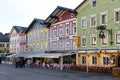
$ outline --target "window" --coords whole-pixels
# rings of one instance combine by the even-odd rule
[[[57,31],[55,30],[53,30],[53,37],[56,37]]]
[[[97,41],[97,39],[95,35],[92,35],[91,38],[91,45],[94,46],[96,45]]]
[[[76,21],[73,21],[72,25],[73,27],[73,34],[76,34]]]
[[[95,8],[96,7],[97,1],[95,0],[92,2],[92,7]]]
[[[116,35],[116,44],[120,44],[120,33],[119,31]]]
[[[109,60],[108,57],[103,57],[103,65],[108,65]]]
[[[103,33],[105,34],[105,38],[102,39],[102,44],[103,46],[107,46],[108,44],[108,37],[107,33]]]
[[[73,32],[75,35],[76,31],[76,27],[73,27]]]
[[[69,50],[70,44],[69,46],[69,42],[66,42],[66,50]]]
[[[94,56],[92,58],[92,64],[97,64],[97,58],[98,57]]]
[[[107,15],[105,14],[103,15],[101,15],[101,24],[106,24],[107,22]]]
[[[91,27],[97,26],[96,25],[96,16],[91,16],[91,20],[90,24],[91,22]]]
[[[120,11],[116,11],[118,12],[115,12],[115,19],[116,23],[118,21],[120,21]]]
[[[59,45],[59,50],[62,50],[63,46],[63,44],[61,42]]]
[[[70,28],[66,27],[66,35],[70,34],[69,33],[69,29]]]
[[[102,25],[106,25],[107,23],[107,11],[100,13],[100,22]]]
[[[82,64],[86,64],[86,56],[82,56]]]
[[[69,27],[70,25],[68,21],[66,24],[65,22],[66,31],[65,29],[65,34],[68,35],[70,30],[69,31]]]
[[[86,47],[86,41],[87,43],[86,38],[86,37],[82,37],[82,47]]]
[[[60,29],[59,32],[59,36],[62,36],[62,31],[64,30]]]
[[[86,18],[83,18],[81,24],[82,28],[86,28]]]
[[[54,43],[54,47],[53,50],[57,50],[57,45],[58,44]]]

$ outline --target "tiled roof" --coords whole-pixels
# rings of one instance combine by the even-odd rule
[[[33,25],[37,22],[40,24],[44,24],[44,20],[35,18],[34,19],[28,27],[25,32],[26,33],[31,29]]]
[[[6,34],[0,37],[0,42],[9,42],[9,34]]]
[[[3,36],[3,33],[0,32],[0,36]]]
[[[44,23],[48,25],[48,26],[52,24],[54,21],[58,19],[58,17],[60,17],[62,13],[65,13],[63,12],[67,11],[71,13],[77,14],[77,12],[75,10],[63,7],[59,6],[45,19]]]
[[[18,33],[22,30],[24,31],[28,28],[24,27],[18,26],[13,26],[17,33]]]

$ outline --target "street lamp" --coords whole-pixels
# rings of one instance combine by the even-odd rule
[[[100,30],[99,34],[99,38],[104,39],[105,37],[104,31],[108,31],[108,32],[111,37],[110,36],[111,41],[109,42],[112,46],[113,43],[112,38],[112,29],[106,29],[106,25],[99,25],[101,26],[97,26],[97,30]]]

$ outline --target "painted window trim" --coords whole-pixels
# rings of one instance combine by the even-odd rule
[[[116,8],[115,10],[114,8],[114,22],[116,23],[120,23],[120,21],[116,21],[116,12],[120,11],[120,8]]]
[[[105,34],[106,37],[107,35],[107,45],[103,45],[103,39],[101,39],[101,44],[103,47],[108,46],[108,33],[107,32],[103,34]]]
[[[81,56],[81,63],[82,65],[86,65],[87,63],[87,58],[86,56]],[[85,61],[86,63],[83,63],[83,57],[85,57],[86,58]]]
[[[93,9],[97,7],[97,0],[93,0],[91,3],[91,6]],[[93,6],[93,2],[96,1],[96,6]]]
[[[117,31],[115,35],[115,40],[116,46],[120,46],[120,41],[118,44],[117,41],[117,35],[119,35],[120,37],[120,31]]]
[[[97,38],[96,34],[92,34],[90,37],[90,43],[91,47],[97,47]],[[94,45],[92,44],[93,40],[92,42],[92,37],[96,37],[96,44]]]
[[[84,36],[82,36],[81,41],[82,44],[84,42],[82,41],[84,37],[85,39],[86,37],[86,46],[84,46],[81,44],[81,47],[85,48],[86,47],[87,47],[87,38],[84,34]]]
[[[66,42],[65,45],[65,50],[70,50],[70,42]],[[68,46],[67,47],[67,45],[68,45]]]
[[[107,67],[108,66],[109,66],[109,60],[108,61],[108,65],[105,64],[103,64],[103,57],[105,57],[109,59],[110,58],[107,56],[103,56],[102,59],[102,65]]]
[[[73,13],[71,13],[70,16],[72,18],[76,15]]]
[[[63,50],[63,48],[62,48],[63,47],[63,43],[62,43],[61,42],[59,43],[59,50]],[[62,46],[62,47],[61,47]]]
[[[108,23],[108,12],[106,11],[102,12],[100,14],[100,25],[107,25]],[[102,24],[102,15],[106,15],[106,23],[104,24]]]
[[[86,29],[87,27],[87,18],[86,17],[82,17],[81,19],[81,29]],[[84,27],[82,26],[83,24],[82,25],[82,20],[85,20],[86,22],[86,26]]]
[[[65,35],[69,35],[70,33],[70,31],[69,26],[66,26],[70,24],[69,23],[64,24],[66,25],[65,31]],[[68,29],[68,34],[67,32]]]
[[[96,27],[97,23],[97,19],[96,14],[92,15],[90,17],[90,26],[92,29],[92,27]],[[91,21],[94,16],[95,18],[95,24],[96,25],[92,26],[92,24],[91,22],[93,21]]]
[[[91,59],[92,57],[92,62],[91,60],[92,65],[97,65],[98,64],[97,60],[98,62],[97,56],[92,56]],[[97,64],[93,63],[93,57],[97,58],[96,59],[96,63]],[[95,61],[95,60],[94,59],[94,61]]]
[[[63,35],[63,29],[61,28],[60,27],[59,32],[59,36],[62,36]],[[60,33],[61,30],[62,32]]]
[[[71,27],[73,27],[73,34],[77,35],[75,34],[77,34],[77,21],[76,20],[72,22],[74,23],[72,24],[76,24],[76,25]],[[74,27],[76,27],[76,32],[74,32]]]
[[[57,36],[56,33],[57,35],[57,30],[53,30],[53,38],[57,37]]]

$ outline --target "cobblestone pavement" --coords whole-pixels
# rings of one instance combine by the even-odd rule
[[[1,77],[0,80],[32,80],[32,78],[30,77],[31,79],[28,79],[29,78],[29,76],[33,76],[33,77],[36,76],[36,79],[33,80],[38,80],[39,79],[39,80],[43,80],[44,79],[44,80],[113,80],[112,76],[111,76],[111,74],[108,74],[108,73],[94,73],[94,72],[89,72],[89,73],[86,73],[86,72],[81,72],[81,71],[71,71],[70,70],[68,71],[68,70],[59,71],[61,70],[43,69],[43,68],[15,68],[13,65],[2,64],[2,65],[0,65],[0,77]],[[9,78],[9,79],[4,79],[4,78],[2,78],[3,76],[1,77],[2,74],[4,74],[4,73],[6,74],[7,73],[8,75],[7,76],[11,77],[12,76],[12,74],[16,74],[15,79],[13,79],[14,77],[12,77],[12,79]],[[19,78],[21,76],[20,74],[24,74],[24,76],[28,76],[28,78],[27,79],[26,78],[25,79],[22,79],[22,76],[21,79],[16,79],[16,78]],[[114,80],[118,80],[118,79],[114,79]],[[29,74],[32,74],[32,75],[29,75]],[[7,71],[9,71],[8,73]],[[11,76],[9,74],[11,74]],[[4,75],[6,77],[6,75]],[[42,76],[42,78],[40,76]],[[37,79],[37,78],[39,78]],[[5,71],[6,70],[6,71]],[[40,77],[40,78],[39,77]],[[1,78],[2,78],[2,79]]]

